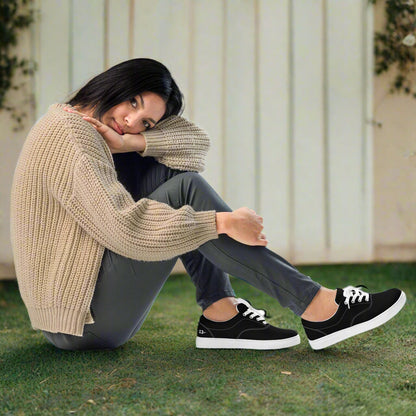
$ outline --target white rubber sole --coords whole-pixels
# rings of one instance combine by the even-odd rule
[[[278,340],[261,340],[239,339],[218,338],[196,337],[196,348],[217,349],[240,349],[263,350],[272,350],[288,348],[300,344],[300,338],[298,334],[296,336],[289,338]]]
[[[346,339],[373,329],[385,323],[395,316],[403,307],[406,302],[406,296],[404,292],[402,292],[398,300],[388,309],[379,315],[370,320],[336,332],[332,334],[323,337],[316,340],[309,340],[309,343],[312,349],[316,350],[320,350],[335,344]]]

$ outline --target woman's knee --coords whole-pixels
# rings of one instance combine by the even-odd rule
[[[210,185],[203,176],[196,172],[188,171],[189,172],[184,172],[178,175],[181,181],[185,186],[187,190],[195,189],[196,190],[201,190],[205,192],[208,198],[210,193],[215,193],[214,189]]]
[[[228,211],[232,211],[222,199],[201,175],[195,172],[184,172],[177,175],[162,185],[147,197],[155,200],[166,203],[175,208],[179,208],[185,205],[190,205],[197,211],[205,210]]]
[[[186,172],[181,173],[177,176],[181,176],[182,181],[189,184],[194,184],[195,186],[208,184],[207,183],[203,177],[198,173],[196,172],[188,171]]]
[[[195,172],[185,172],[183,178],[184,188],[183,195],[185,195],[186,203],[188,203],[198,210],[232,211],[231,209],[205,179],[203,176]]]

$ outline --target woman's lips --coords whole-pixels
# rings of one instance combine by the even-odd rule
[[[123,131],[117,122],[114,119],[114,129],[118,134],[123,135],[124,133]]]

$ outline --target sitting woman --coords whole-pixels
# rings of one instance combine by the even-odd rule
[[[198,173],[203,169],[209,141],[205,132],[180,116],[183,106],[181,93],[167,68],[159,62],[149,59],[133,59],[115,66],[98,75],[81,88],[67,104],[54,104],[32,129],[21,151],[14,174],[11,199],[11,237],[19,289],[34,329],[42,330],[46,338],[58,348],[73,350],[114,348],[126,342],[138,331],[178,258],[182,261],[196,288],[197,301],[202,311],[197,330],[196,347],[203,348],[281,349],[296,345],[301,341],[296,331],[272,326],[264,320],[264,311],[255,309],[246,301],[236,298],[227,273],[232,274],[264,292],[302,318],[302,322],[312,349],[321,349],[385,323],[401,310],[406,300],[405,294],[397,288],[373,295],[351,286],[335,290],[325,288],[300,272],[285,260],[267,248],[261,217],[249,208],[231,209]]]

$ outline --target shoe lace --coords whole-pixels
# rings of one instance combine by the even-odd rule
[[[244,313],[243,311],[243,316],[246,317],[248,316],[249,319],[256,319],[256,321],[261,322],[264,324],[268,324],[267,323],[264,317],[264,316],[261,315],[254,310],[249,308]]]
[[[245,299],[241,298],[237,298],[237,300],[239,303],[243,303],[245,305],[251,310],[257,313],[257,314],[266,318],[270,318],[270,316],[265,309],[256,309],[251,303],[251,302]]]
[[[364,300],[367,301],[369,300],[369,294],[359,289],[359,287],[363,287],[367,289],[367,287],[363,285],[359,285],[358,287],[350,286],[345,287],[343,290],[343,295],[345,299],[344,304],[348,306],[348,309],[350,309],[350,304],[354,304],[357,300],[358,304]]]

